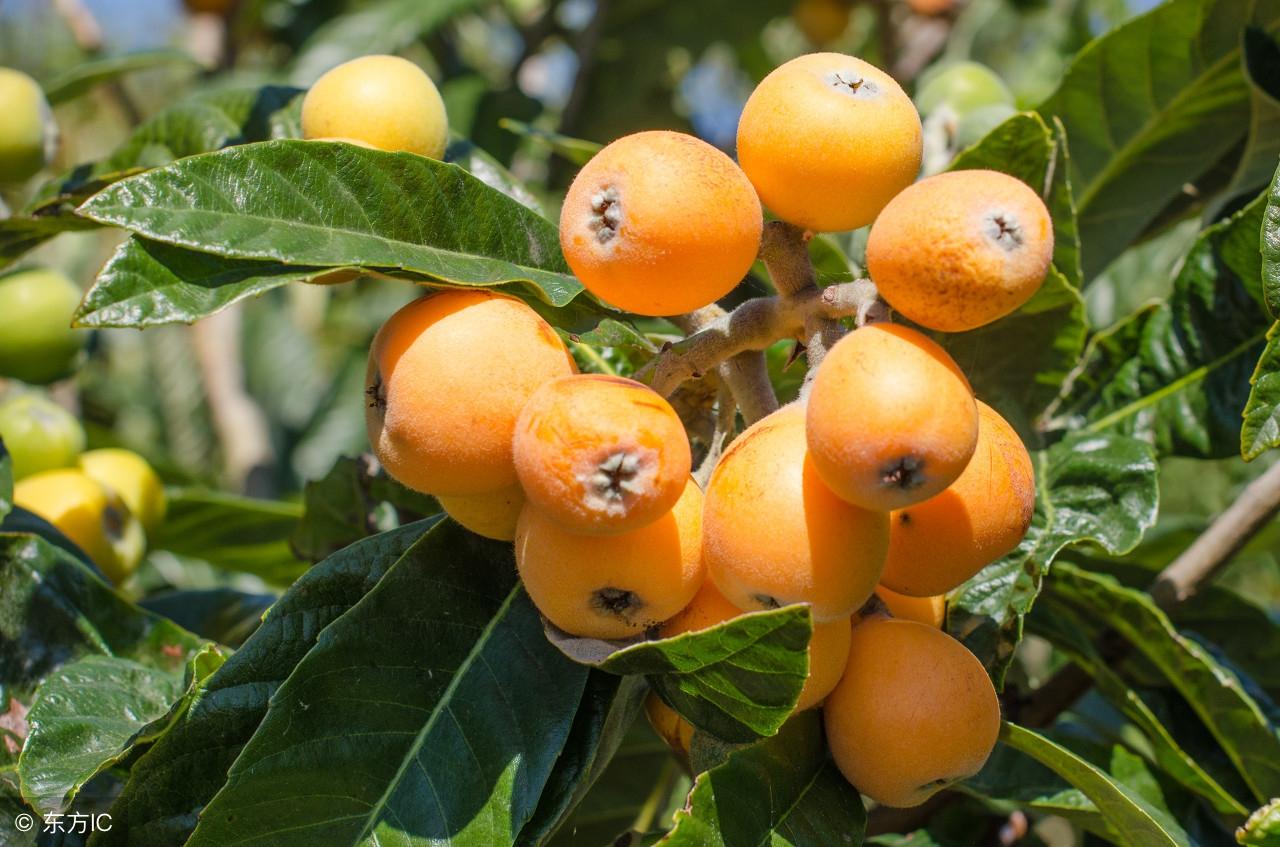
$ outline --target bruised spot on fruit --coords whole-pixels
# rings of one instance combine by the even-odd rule
[[[611,453],[578,477],[586,492],[584,503],[592,511],[621,516],[627,515],[632,501],[645,495],[655,484],[659,462],[659,458],[653,450],[637,451],[618,450]]]
[[[984,229],[990,239],[1006,250],[1011,251],[1021,246],[1024,242],[1024,235],[1023,228],[1013,216],[1003,212],[995,212],[988,215],[985,220]]]
[[[758,604],[762,609],[771,610],[781,608],[782,605],[776,597],[769,595],[756,593],[751,595],[752,600]]]
[[[879,92],[879,87],[871,80],[852,72],[842,71],[836,71],[828,75],[827,80],[829,84],[838,89],[857,97],[868,98],[876,96]]]
[[[914,456],[905,456],[883,467],[880,475],[881,481],[884,486],[907,491],[918,487],[925,481],[924,468],[924,461]]]
[[[905,511],[899,512],[899,520],[900,524],[905,525],[909,525],[911,522],[911,517],[909,513]]]
[[[603,615],[621,618],[628,621],[633,620],[637,612],[644,608],[645,604],[641,597],[632,591],[610,587],[605,587],[594,592],[591,596],[591,604],[594,611]]]
[[[619,191],[613,186],[608,186],[593,194],[590,199],[592,214],[587,225],[596,235],[598,241],[602,244],[607,244],[617,236],[622,220],[622,211]]]

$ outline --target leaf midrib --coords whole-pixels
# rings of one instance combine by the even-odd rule
[[[380,815],[388,806],[389,800],[412,762],[416,762],[426,738],[440,716],[446,713],[456,690],[469,673],[473,664],[482,660],[483,653],[497,627],[504,623],[513,604],[522,591],[518,584],[512,588],[503,602],[486,624],[462,663],[455,672],[447,687],[438,699],[428,719],[418,733],[412,746],[406,753],[396,774],[389,780],[382,796],[367,812],[360,815],[368,818],[365,826],[352,843],[352,847],[358,847],[369,836]]]

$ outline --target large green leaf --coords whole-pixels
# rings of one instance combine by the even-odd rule
[[[1271,316],[1280,321],[1280,191],[1273,188],[1265,208],[1260,238],[1261,244],[1264,301]]]
[[[1228,815],[1244,815],[1249,809],[1208,773],[1194,755],[1181,747],[1179,742],[1137,691],[1130,687],[1108,664],[1092,644],[1087,634],[1089,630],[1071,609],[1050,593],[1041,599],[1041,613],[1030,617],[1027,622],[1032,631],[1052,642],[1092,677],[1100,693],[1106,698],[1129,720],[1144,733],[1149,742],[1156,764],[1185,787],[1208,800],[1218,812]]]
[[[1034,113],[1015,115],[953,161],[952,170],[988,168],[1012,175],[1041,192],[1053,215],[1055,235],[1054,263],[1040,291],[1027,303],[1008,317],[969,332],[946,335],[939,339],[970,376],[976,393],[1001,411],[1027,437],[1034,419],[1046,407],[1079,359],[1086,338],[1085,306],[1077,287],[1080,279],[1079,248],[1071,189],[1066,178],[1066,143]]]
[[[486,541],[444,520],[389,569],[375,588],[328,628],[272,698],[266,717],[231,769],[226,784],[204,810],[189,845],[262,844],[473,844],[488,847],[514,843],[525,823],[530,820],[571,727],[586,683],[587,669],[568,660],[545,640],[539,615],[517,582],[511,546]]]
[[[648,687],[642,677],[621,677],[593,669],[588,674],[586,686],[567,740],[545,787],[536,812],[522,830],[516,844],[523,847],[546,844],[559,845],[572,844],[581,825],[593,826],[616,819],[617,803],[633,803],[637,799],[630,790],[620,789],[619,782],[648,789],[643,780],[653,763],[652,746],[645,745],[642,753],[635,743],[636,731],[646,722],[637,719]],[[623,830],[624,824],[606,827],[601,842]],[[635,765],[640,762],[638,779]],[[657,741],[651,732],[647,737]]]
[[[168,66],[186,66],[192,69],[198,68],[198,63],[191,55],[178,50],[165,49],[139,51],[92,59],[73,66],[60,73],[45,85],[45,95],[52,106],[80,96],[98,85],[117,80],[131,73]]]
[[[296,85],[309,86],[322,74],[340,63],[372,53],[394,53],[427,35],[457,14],[479,4],[479,0],[435,0],[425,3],[420,0],[377,0],[335,17],[316,30],[307,41],[293,64],[289,77]]]
[[[1051,563],[1063,547],[1089,540],[1118,555],[1133,549],[1156,518],[1158,495],[1156,462],[1149,446],[1134,439],[1112,435],[1077,434],[1068,437],[1034,456],[1037,494],[1032,526],[1015,551],[988,566],[954,592],[948,606],[948,627],[984,664],[999,688],[1015,647],[1021,638],[1024,618],[1031,608]]]
[[[1266,199],[1264,195],[1230,218],[1204,231],[1190,252],[1177,276],[1170,301],[1152,305],[1090,341],[1082,360],[1046,416],[1044,427],[1059,430],[1116,431],[1152,442],[1161,455],[1220,457],[1236,454],[1240,450],[1241,414],[1248,398],[1249,376],[1261,352],[1270,323],[1262,313],[1259,236]]]
[[[1274,0],[1172,0],[1092,41],[1077,55],[1055,93],[1038,110],[1062,120],[1072,146],[1071,183],[1075,186],[1086,279],[1094,276],[1139,235],[1183,189],[1244,140],[1250,121],[1250,90],[1241,59],[1241,38],[1246,25],[1254,24],[1270,32],[1280,26],[1280,4]]]
[[[1107,821],[1121,837],[1122,843],[1155,847],[1188,847],[1192,842],[1179,825],[1167,813],[1155,808],[1133,789],[1115,780],[1099,768],[1042,735],[1005,721],[1001,731],[1001,742],[1032,757],[1055,772],[1091,800]]]
[[[248,498],[216,492],[199,490],[178,490],[171,493],[166,520],[151,541],[152,547],[203,560],[223,569],[253,574],[276,585],[288,585],[309,566],[294,556],[288,542],[302,515],[302,509],[296,504]]]
[[[152,239],[226,257],[339,268],[353,266],[403,272],[452,285],[521,284],[552,305],[564,306],[582,290],[560,253],[557,229],[551,223],[458,167],[408,153],[385,153],[341,143],[272,140],[197,156],[114,183],[82,204],[80,213],[101,223],[120,226]]]
[[[1071,604],[1081,615],[1111,627],[1146,657],[1185,698],[1231,759],[1259,800],[1280,796],[1280,734],[1265,711],[1234,671],[1219,661],[1199,643],[1180,633],[1146,593],[1120,586],[1113,578],[1062,563],[1051,581],[1051,591]]]
[[[1241,429],[1241,454],[1245,460],[1252,460],[1268,450],[1280,445],[1280,321],[1272,326],[1266,337],[1266,345],[1250,379],[1251,388],[1243,414],[1243,421]]]
[[[0,686],[30,686],[72,658],[93,654],[120,657],[166,671],[177,671],[202,644],[194,636],[163,618],[137,608],[112,589],[77,557],[35,535],[13,532],[0,533]]]
[[[1230,182],[1219,195],[1218,202],[1209,207],[1208,214],[1215,217],[1229,204],[1241,195],[1250,194],[1264,187],[1271,180],[1280,151],[1280,44],[1260,28],[1251,26],[1245,30],[1243,41],[1243,64],[1250,86],[1250,122],[1244,148]]]
[[[685,808],[676,814],[674,828],[659,843],[673,847],[733,847],[762,844],[791,847],[829,847],[836,844],[857,847],[862,843],[867,818],[858,792],[847,783],[827,757],[818,712],[809,711],[794,717],[773,737],[730,754],[725,762],[697,776]]]
[[[103,770],[125,760],[138,746],[149,743],[162,735],[201,683],[222,663],[224,656],[211,646],[192,656],[184,675],[112,656],[90,655],[65,665],[41,683],[28,713],[29,734],[18,763],[24,799],[43,814],[64,811],[83,785]]]
[[[276,261],[231,259],[205,254],[134,236],[120,244],[99,274],[74,314],[75,325],[85,327],[117,327],[142,328],[173,323],[191,323],[244,299],[257,296],[291,282],[306,282],[346,270],[289,265]]]
[[[341,551],[305,573],[269,612],[256,632],[200,689],[191,706],[178,723],[141,757],[131,770],[128,782],[111,810],[113,829],[96,837],[94,844],[135,847],[171,847],[184,842],[195,826],[199,812],[225,782],[227,771],[266,715],[269,698],[315,644],[320,632],[368,593],[388,569],[422,538],[433,522],[427,521],[368,538]]]
[[[627,675],[645,675],[661,698],[697,727],[729,742],[749,742],[775,733],[792,712],[808,673],[808,646],[813,627],[807,605],[795,605],[775,610],[749,613],[708,628],[668,638],[636,643],[618,650],[610,650],[608,642],[574,638],[556,632],[556,641],[566,653],[581,661],[588,661],[608,672]]]

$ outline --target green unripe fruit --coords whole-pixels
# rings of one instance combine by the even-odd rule
[[[22,182],[43,168],[51,156],[56,134],[49,105],[40,86],[29,76],[19,71],[7,68],[0,68],[0,134],[0,184]]]
[[[44,396],[32,393],[24,393],[10,397],[0,404],[0,437],[11,458],[14,478],[18,480],[42,471],[68,467],[75,464],[78,455],[85,447],[86,436],[82,425],[71,413]]]
[[[82,295],[80,289],[62,274],[48,269],[31,269],[0,278],[0,375],[32,384],[46,384],[69,375],[75,368],[88,333],[70,328],[71,321]]]
[[[983,107],[1002,105],[1011,107],[1014,103],[1014,97],[1003,81],[990,68],[975,62],[966,61],[947,65],[928,74],[924,77],[915,99],[919,111],[925,115],[930,115],[945,105],[960,118]]]
[[[964,149],[976,143],[1010,117],[1016,114],[1016,109],[1006,104],[997,104],[973,110],[961,117],[957,124],[955,134],[955,149]]]

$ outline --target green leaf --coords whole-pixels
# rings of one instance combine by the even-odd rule
[[[1237,843],[1251,847],[1280,847],[1280,798],[1276,798],[1254,811],[1245,823],[1236,832]]]
[[[552,151],[577,166],[584,165],[604,147],[599,143],[571,137],[552,131],[536,127],[528,123],[507,118],[503,118],[498,121],[500,127],[522,137],[529,139]]]
[[[807,605],[794,605],[780,609],[745,614],[712,627],[664,639],[638,642],[617,650],[615,643],[575,638],[553,630],[557,645],[575,660],[589,662],[605,671],[623,675],[644,674],[660,697],[694,725],[728,742],[747,742],[776,733],[793,710],[808,673],[808,646],[813,627]]]
[[[60,214],[43,216],[16,216],[0,219],[0,269],[4,268],[29,251],[52,238],[65,232],[88,230],[98,228],[97,224],[70,214]]]
[[[1003,687],[1004,674],[1021,637],[1024,617],[1030,611],[1051,563],[1062,549],[1078,542],[1091,541],[1117,555],[1133,549],[1156,520],[1158,496],[1157,467],[1150,447],[1141,441],[1114,435],[1074,434],[1034,456],[1037,494],[1032,526],[1015,551],[982,570],[953,593],[948,603],[948,629],[984,663],[998,688]]]
[[[229,588],[214,588],[172,591],[150,595],[139,602],[141,607],[169,619],[193,633],[231,647],[240,647],[257,628],[266,612],[278,600],[277,595],[249,593]]]
[[[375,151],[337,142],[272,141],[196,156],[113,184],[81,205],[80,213],[101,223],[120,226],[149,238],[229,258],[271,260],[292,264],[341,268],[352,266],[404,272],[453,286],[520,284],[552,305],[564,306],[583,289],[570,274],[560,252],[557,227],[459,168],[412,154]]]
[[[589,671],[584,693],[567,740],[545,787],[536,812],[522,830],[516,844],[523,847],[546,844],[572,844],[581,825],[596,825],[616,811],[617,783],[622,780],[634,786],[635,751],[633,744],[636,729],[646,724],[638,718],[648,687],[642,677],[621,677],[593,669]],[[600,842],[620,832],[624,825],[610,826]],[[629,803],[637,799],[632,792],[624,790],[621,802]],[[643,758],[644,763],[651,764],[651,758]]]
[[[1143,733],[1150,743],[1155,762],[1167,773],[1194,793],[1207,799],[1219,813],[1227,815],[1244,815],[1249,810],[1204,769],[1194,756],[1180,746],[1178,740],[1144,701],[1140,695],[1112,670],[1087,637],[1088,629],[1071,609],[1049,594],[1041,599],[1042,613],[1029,617],[1029,624],[1034,632],[1050,641],[1092,677],[1100,693]]]
[[[75,326],[102,328],[109,327],[142,328],[173,323],[190,324],[244,299],[257,296],[291,282],[306,282],[347,270],[289,265],[274,261],[236,260],[212,256],[134,236],[124,240],[101,270],[73,316]]]
[[[188,712],[135,763],[123,792],[111,808],[113,830],[99,835],[94,847],[171,847],[184,842],[196,825],[197,815],[225,782],[227,771],[266,715],[269,699],[318,640],[320,632],[359,601],[412,546],[422,540],[432,521],[424,521],[357,542],[307,571],[267,614],[258,630],[201,687]]]
[[[307,563],[297,560],[288,544],[302,514],[301,508],[294,504],[248,498],[216,492],[197,490],[170,491],[169,506],[165,521],[151,541],[151,546],[183,556],[200,559],[227,570],[253,574],[275,585],[290,585],[307,567]]]
[[[1261,705],[1252,697],[1237,674],[1214,658],[1204,646],[1178,632],[1146,593],[1122,587],[1112,578],[1062,563],[1056,570],[1050,585],[1054,595],[1063,598],[1084,616],[1111,627],[1148,659],[1189,703],[1235,765],[1259,800],[1280,796],[1280,735]]]
[[[134,72],[175,65],[198,69],[197,61],[187,53],[177,50],[147,50],[89,60],[64,70],[46,84],[45,95],[51,105],[57,105],[80,96],[98,85],[116,80]]]
[[[1280,321],[1269,330],[1266,339],[1266,345],[1250,379],[1251,389],[1243,414],[1243,422],[1241,430],[1241,455],[1247,461],[1254,459],[1270,449],[1280,445]]]
[[[311,35],[294,61],[289,77],[297,84],[308,87],[325,72],[346,61],[369,54],[395,53],[427,35],[459,13],[479,4],[478,0],[437,0],[427,3],[416,0],[378,0],[328,20]]]
[[[370,455],[357,458],[341,457],[323,479],[306,483],[303,496],[305,510],[292,535],[291,544],[297,556],[308,561],[318,561],[359,539],[396,527],[406,522],[405,517],[416,519],[439,512],[439,506],[432,498],[409,490],[385,474]]]
[[[1052,770],[1087,796],[1121,837],[1122,843],[1174,847],[1187,847],[1192,843],[1187,835],[1167,813],[1155,808],[1135,791],[1060,745],[1033,731],[1004,721],[1001,732],[1001,741],[1013,748],[1027,754]]]
[[[1247,139],[1231,181],[1219,195],[1219,201],[1209,207],[1206,219],[1219,216],[1222,209],[1239,196],[1261,190],[1271,180],[1280,151],[1280,45],[1261,28],[1250,26],[1243,32],[1243,65],[1250,87],[1250,120]]]
[[[228,774],[228,782],[204,810],[189,846],[237,844],[414,844],[511,845],[532,814],[570,730],[584,687],[588,670],[569,661],[546,642],[538,613],[517,582],[510,545],[484,541],[446,520],[440,523],[389,570],[375,588],[329,627],[272,698],[267,716]]]
[[[32,534],[0,532],[0,686],[29,686],[76,657],[94,654],[123,658],[165,671],[176,671],[201,644],[194,636],[163,618],[144,611],[125,600],[75,556]]]
[[[1071,181],[1076,190],[1085,275],[1091,279],[1143,232],[1188,183],[1192,183],[1244,139],[1250,119],[1250,91],[1241,60],[1241,33],[1249,23],[1273,32],[1280,23],[1280,6],[1273,0],[1171,0],[1093,40],[1078,53],[1055,93],[1039,107],[1040,114],[1060,118],[1072,143]],[[1170,51],[1171,44],[1182,45],[1183,49]]]
[[[279,116],[302,92],[298,89],[271,85],[259,87],[222,89],[198,93],[162,110],[139,126],[125,143],[103,161],[79,166],[49,183],[39,193],[29,209],[44,212],[69,204],[78,205],[89,193],[141,169],[162,166],[181,158],[220,149],[227,146],[293,135],[293,128],[279,120]]]
[[[85,783],[106,769],[125,760],[139,746],[152,742],[165,731],[196,689],[223,662],[223,655],[209,646],[191,658],[185,676],[117,657],[91,655],[65,665],[44,681],[38,689],[27,716],[29,732],[18,764],[23,794],[32,807],[45,814],[64,811]]]
[[[1235,455],[1240,449],[1242,411],[1246,406],[1249,375],[1263,348],[1269,324],[1259,307],[1261,275],[1258,241],[1265,195],[1235,215],[1203,232],[1185,259],[1168,302],[1155,304],[1091,340],[1077,369],[1047,413],[1043,426],[1051,430],[1103,432],[1114,431],[1152,442],[1161,455],[1180,455],[1208,458]]]
[[[1274,183],[1264,210],[1261,234],[1262,274],[1264,301],[1271,317],[1280,321],[1280,190]]]
[[[537,198],[496,159],[473,142],[467,139],[454,136],[444,154],[444,161],[456,164],[469,172],[490,187],[510,197],[534,212],[545,216],[545,211]]]
[[[673,829],[659,843],[673,847],[736,847],[753,843],[795,847],[830,847],[837,844],[858,847],[863,840],[867,818],[860,797],[827,759],[818,713],[811,710],[796,716],[771,738],[730,754],[726,762],[698,775],[684,810],[677,812]]]

